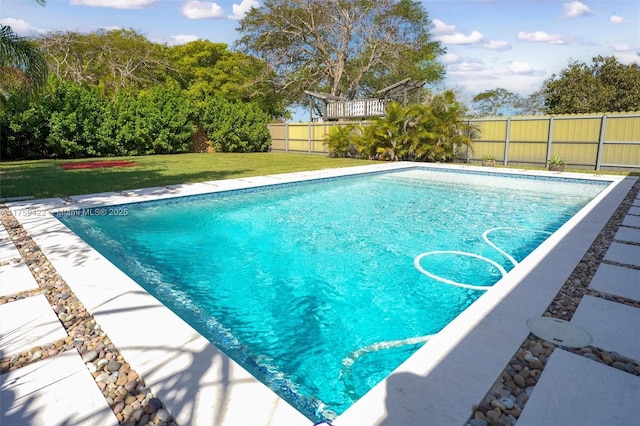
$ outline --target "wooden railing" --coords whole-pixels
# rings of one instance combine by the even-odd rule
[[[376,98],[366,99],[346,101],[333,101],[326,104],[324,112],[324,120],[334,120],[360,118],[366,118],[382,116],[385,114],[385,109],[386,103],[384,99]]]

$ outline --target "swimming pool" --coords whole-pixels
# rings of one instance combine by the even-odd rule
[[[451,283],[489,287],[524,257],[607,185],[603,182],[538,179],[412,169],[405,171],[274,187],[114,207],[110,216],[97,210],[58,215],[62,221],[217,345],[315,421],[340,413],[396,367],[426,340],[421,337],[435,334],[484,291]],[[240,300],[239,306],[222,305],[230,299]]]

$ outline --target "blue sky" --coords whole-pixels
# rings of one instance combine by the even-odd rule
[[[544,80],[566,68],[571,60],[590,63],[594,55],[615,56],[623,63],[640,63],[640,0],[421,0],[433,23],[432,33],[448,51],[441,59],[446,66],[447,75],[444,87],[454,89],[468,102],[476,93],[500,87],[527,97],[540,87]],[[215,2],[184,0],[48,0],[45,8],[40,6],[34,0],[0,0],[0,23],[11,26],[20,35],[30,35],[52,31],[70,31],[87,32],[100,28],[133,28],[155,42],[174,44],[187,42],[199,38],[231,44],[236,40],[238,21],[249,8],[262,5],[260,0],[219,0]]]

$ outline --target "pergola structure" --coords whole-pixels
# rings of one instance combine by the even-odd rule
[[[325,93],[310,91],[305,91],[305,94],[309,95],[310,121],[334,121],[348,119],[364,119],[374,117],[383,116],[385,112],[385,107],[389,102],[396,101],[404,105],[409,104],[409,95],[414,92],[420,93],[418,89],[422,88],[426,82],[412,82],[410,78],[402,80],[376,92],[377,97],[364,99],[350,100],[345,100],[341,97]],[[319,109],[321,113],[320,117],[314,120],[313,111],[317,101],[321,101],[323,106]],[[418,98],[417,103],[421,100]]]
[[[407,78],[378,91],[377,94],[382,96],[384,100],[391,100],[399,102],[406,107],[409,101],[409,94],[423,87],[426,83],[425,81],[419,82],[412,82],[410,78]],[[419,102],[420,98],[416,101]]]

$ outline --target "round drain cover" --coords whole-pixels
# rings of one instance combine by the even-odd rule
[[[528,320],[527,325],[531,332],[538,337],[551,343],[569,348],[575,348],[587,346],[592,342],[592,337],[587,331],[580,327],[567,321],[550,317],[536,317]]]

